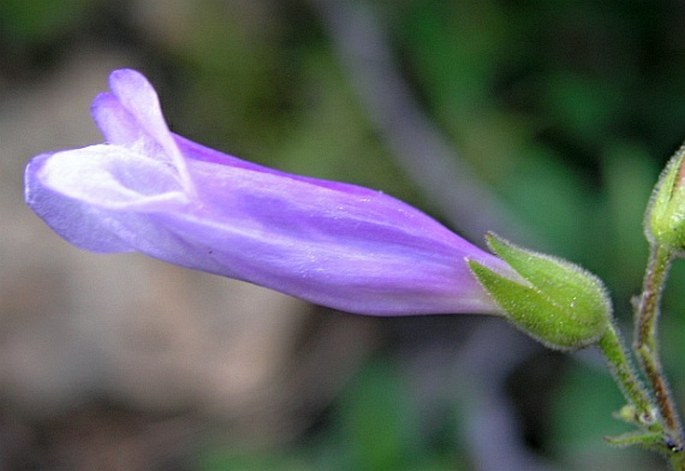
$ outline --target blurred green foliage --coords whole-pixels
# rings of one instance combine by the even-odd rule
[[[4,0],[0,6],[0,23],[5,34],[5,39],[11,39],[14,46],[44,43],[59,38],[64,31],[74,27],[84,21],[91,2],[87,0],[64,0],[60,1],[38,0],[28,3],[21,0]]]
[[[389,36],[399,65],[428,116],[446,134],[460,155],[542,242],[538,249],[564,256],[594,271],[610,285],[620,321],[630,320],[629,295],[638,292],[647,251],[641,229],[643,209],[659,170],[685,136],[685,9],[675,0],[550,1],[546,0],[405,0],[371,2]],[[115,22],[92,16],[113,14],[102,0],[3,0],[0,4],[0,57],[7,65],[6,72],[26,77],[43,72],[35,59],[52,46],[63,51],[85,39],[105,46],[110,37],[132,50],[159,89],[173,128],[196,140],[284,170],[376,187],[426,209],[425,194],[397,167],[382,140],[371,127],[325,29],[307,2],[227,1],[169,2],[154,34],[136,16],[138,2],[123,2]],[[205,456],[206,469],[451,469],[466,465],[454,453],[457,431],[441,451],[430,448],[418,431],[416,412],[396,370],[374,364],[364,370],[335,406],[336,427],[322,433],[315,444],[303,445],[296,453],[244,455],[214,449]],[[605,374],[572,370],[555,390],[557,400],[549,419],[554,425],[542,444],[542,453],[552,455],[568,444],[567,453],[605,453],[600,436],[619,432],[608,414],[621,406],[621,399]],[[680,313],[685,306],[685,269],[677,267],[666,295],[663,347],[681,405],[685,403],[685,319]]]
[[[202,456],[201,465],[205,471],[283,469],[344,471],[349,470],[370,471],[455,470],[466,469],[465,453],[460,455],[452,438],[456,414],[443,418],[446,441],[440,445],[440,440],[428,440],[422,432],[426,425],[418,415],[418,405],[406,386],[411,381],[390,361],[376,361],[367,365],[350,384],[346,394],[330,413],[330,427],[328,432],[317,440],[313,440],[296,450],[285,451],[276,459],[272,456],[266,457],[260,453],[252,454],[229,451],[221,446],[208,448]]]
[[[587,365],[575,364],[566,372],[551,407],[555,420],[551,422],[551,433],[554,437],[553,453],[558,461],[563,464],[562,468],[571,470],[582,469],[628,469],[659,469],[660,464],[658,458],[642,453],[636,449],[628,449],[617,451],[604,443],[603,438],[607,436],[617,436],[626,432],[625,425],[614,419],[606,411],[618,412],[617,406],[622,404],[622,396],[611,379],[604,372]]]

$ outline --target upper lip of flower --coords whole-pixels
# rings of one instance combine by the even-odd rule
[[[192,199],[196,194],[196,189],[186,161],[165,121],[157,95],[145,77],[136,71],[129,69],[119,69],[110,74],[110,85],[111,93],[105,92],[96,97],[92,108],[95,119],[110,144],[120,145],[145,155],[154,155],[161,160],[167,161],[175,170],[185,193]],[[156,152],[149,152],[148,147],[157,147]]]

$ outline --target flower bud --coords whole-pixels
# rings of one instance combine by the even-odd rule
[[[662,172],[654,189],[646,212],[645,223],[645,232],[648,239],[651,243],[657,243],[669,247],[674,251],[685,251],[685,169],[682,162],[685,157],[685,146],[682,146],[671,159]]]
[[[602,282],[596,277],[578,266],[557,258],[520,248],[492,234],[485,236],[491,250],[510,265],[521,278],[515,280],[497,273],[473,260],[469,261],[471,269],[485,289],[505,312],[505,316],[518,328],[550,348],[567,351],[579,349],[597,342],[611,321],[611,305]]]
[[[181,266],[251,282],[325,306],[359,314],[388,316],[451,313],[501,313],[499,308],[474,277],[466,262],[467,258],[505,275],[516,276],[506,263],[466,241],[420,211],[381,192],[348,184],[289,174],[251,163],[206,147],[172,133],[167,126],[155,90],[141,73],[128,69],[115,70],[110,77],[110,91],[97,95],[91,110],[106,143],[38,155],[25,169],[26,201],[33,211],[66,240],[83,249],[104,253],[135,251]]]

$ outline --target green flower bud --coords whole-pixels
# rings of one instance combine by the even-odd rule
[[[510,265],[521,278],[515,281],[493,271],[473,260],[469,260],[470,268],[484,288],[505,312],[505,316],[518,328],[550,348],[566,351],[574,350],[588,346],[597,342],[611,322],[611,305],[603,284],[598,278],[581,268],[564,260],[517,247],[493,234],[487,234],[486,239],[491,250]]]
[[[685,157],[685,146],[682,146],[671,159],[662,172],[654,189],[646,212],[645,223],[645,233],[650,243],[659,243],[681,253],[685,248],[685,169],[682,162]]]

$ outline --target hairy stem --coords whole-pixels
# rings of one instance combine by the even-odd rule
[[[610,370],[620,387],[629,403],[635,408],[635,421],[649,428],[654,425],[660,428],[657,421],[658,413],[654,408],[652,399],[637,375],[633,366],[626,348],[614,324],[612,322],[600,339],[598,345],[610,366]]]
[[[649,261],[645,275],[642,293],[640,297],[636,318],[636,328],[634,348],[642,369],[653,390],[656,402],[670,438],[673,442],[671,447],[674,451],[681,449],[685,446],[680,419],[661,365],[658,351],[657,326],[663,289],[667,277],[673,260],[673,256],[670,250],[659,244],[655,244],[651,249]]]

